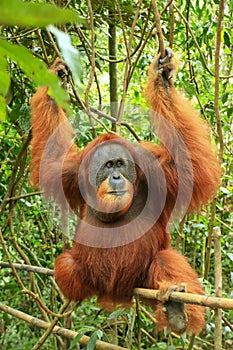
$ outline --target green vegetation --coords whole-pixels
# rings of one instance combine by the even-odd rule
[[[147,75],[147,69],[159,47],[153,10],[150,1],[76,1],[72,0],[38,1],[2,0],[0,15],[0,128],[0,197],[0,261],[30,265],[52,269],[55,257],[61,253],[63,245],[69,243],[62,233],[70,234],[71,243],[75,228],[75,217],[66,218],[53,203],[46,203],[40,193],[31,188],[29,178],[30,142],[30,99],[37,86],[48,85],[50,94],[67,110],[77,131],[77,142],[80,149],[96,135],[113,128],[129,139],[135,142],[129,124],[140,139],[155,139],[148,120],[149,112],[143,96]],[[222,297],[233,299],[233,235],[232,222],[233,154],[232,141],[233,51],[232,30],[233,2],[226,2],[222,20],[220,56],[218,61],[217,34],[223,1],[178,1],[168,8],[163,0],[158,2],[165,45],[172,47],[180,63],[176,84],[194,103],[209,124],[222,166],[222,181],[217,198],[198,214],[188,216],[181,224],[176,223],[172,235],[173,244],[186,256],[201,278],[207,295],[215,295],[213,228],[219,226],[221,230],[222,276]],[[0,310],[0,348],[5,350],[16,349],[94,349],[97,339],[131,349],[216,349],[216,331],[214,310],[207,309],[207,330],[194,339],[189,335],[179,338],[166,332],[158,334],[150,316],[154,312],[134,304],[130,310],[119,310],[109,313],[100,309],[93,298],[76,307],[72,304],[65,310],[74,309],[72,316],[68,314],[58,320],[57,325],[78,332],[78,337],[73,341],[62,335],[50,335],[41,346],[39,342],[46,331],[6,312]],[[47,322],[52,323],[64,306],[53,277],[45,274],[12,269],[2,266],[0,273],[0,303]],[[59,55],[65,59],[73,74],[73,80],[69,86],[69,102],[56,77],[48,73],[47,66]],[[233,310],[223,310],[222,317],[222,344],[222,349],[233,349]],[[119,124],[111,123],[110,119],[95,113],[98,109],[108,116],[118,117]],[[82,334],[90,337],[88,345],[77,345]],[[125,102],[124,113],[116,113],[121,101]],[[60,226],[65,221],[67,225]]]

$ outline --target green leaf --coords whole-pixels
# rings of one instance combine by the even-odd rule
[[[6,116],[6,97],[10,84],[10,78],[8,73],[7,72],[7,60],[4,56],[3,58],[0,54],[0,68],[1,66],[0,75],[0,120],[4,121]]]
[[[121,309],[118,309],[114,311],[108,316],[108,320],[110,320],[116,318],[123,313],[124,309],[120,308]]]
[[[221,186],[220,188],[221,192],[225,194],[229,195],[232,193],[225,187]]]
[[[1,66],[0,75],[0,94],[4,96],[6,96],[7,93],[10,85],[10,78],[8,73],[7,72],[7,64],[8,66],[7,59],[5,57],[1,57],[0,55],[0,68]]]
[[[186,333],[185,333],[181,335],[180,338],[182,345],[185,346],[186,341],[187,337]]]
[[[71,10],[67,9],[62,9],[49,4],[43,4],[35,3],[23,2],[19,0],[2,0],[1,3],[0,20],[0,24],[11,25],[18,25],[22,26],[27,27],[35,26],[44,27],[50,24],[60,24],[70,22],[81,22],[80,18],[77,13]]]
[[[183,82],[183,88],[185,92],[189,98],[193,97],[195,94],[195,84],[191,83],[187,81],[185,82]]]
[[[88,342],[87,346],[87,350],[94,350],[95,348],[96,343],[98,336],[97,337],[97,332],[94,332],[91,336],[89,341]]]
[[[53,97],[59,105],[66,109],[69,114],[70,110],[67,101],[67,96],[64,90],[60,85],[60,81],[57,76],[49,72],[47,67],[44,62],[34,57],[31,52],[24,48],[20,46],[14,45],[0,38],[0,58],[4,59],[8,57],[17,63],[20,67],[37,86],[48,86],[49,90],[48,91],[49,95]]]
[[[54,26],[50,26],[48,27],[49,31],[55,35],[58,43],[58,45],[62,53],[62,55],[64,59],[68,65],[72,73],[72,75],[77,85],[80,85],[81,66],[80,61],[80,57],[79,52],[71,43],[71,39],[69,35],[59,30],[55,27]]]
[[[224,93],[223,92],[222,99],[222,103],[225,104],[228,98],[229,94],[228,92]]]
[[[30,129],[30,107],[27,105],[22,105],[20,106],[19,115],[19,122],[22,129],[25,133],[29,131]]]
[[[73,340],[70,345],[69,350],[73,349],[74,348],[75,348],[79,341],[82,337],[82,336],[90,330],[87,329],[85,329],[79,332],[78,333],[77,335]]]
[[[103,335],[103,332],[100,330],[96,330],[91,336],[89,341],[87,345],[87,350],[94,350],[95,348],[96,343],[97,339],[101,339]]]
[[[231,41],[229,35],[225,30],[224,32],[224,42],[226,46],[230,48],[231,46]]]
[[[233,253],[228,253],[227,255],[232,262],[233,262]]]
[[[0,94],[0,119],[1,121],[5,121],[6,117],[6,99],[2,96]]]
[[[101,331],[100,329],[96,331],[98,339],[100,339],[104,336],[103,335],[102,329]]]

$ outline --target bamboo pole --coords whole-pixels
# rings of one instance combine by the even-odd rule
[[[221,298],[217,297],[213,297],[206,295],[201,295],[188,293],[178,292],[172,292],[170,296],[169,295],[169,300],[190,304],[194,304],[208,307],[216,309],[217,308],[229,309],[232,310],[233,308],[233,299]],[[161,300],[160,293],[162,292],[159,290],[148,289],[142,288],[135,288],[133,294],[138,295],[143,298],[148,299],[154,299],[165,302],[165,299]],[[16,264],[16,263],[12,265],[17,269],[31,271],[36,273],[40,273],[52,276],[54,272],[52,269],[48,269],[40,267],[23,264]],[[4,262],[0,261],[0,267],[11,267],[9,263]]]
[[[161,291],[159,290],[155,290],[139,288],[135,288],[137,289],[134,289],[134,294],[146,299],[155,299],[163,302],[169,300],[177,302],[183,302],[183,303],[199,305],[208,307],[216,309],[218,308],[229,309],[233,309],[233,299],[228,299],[215,297],[211,297],[206,295],[201,295],[188,293],[178,292],[171,292],[170,296],[168,296],[168,298],[161,300]]]
[[[214,241],[215,271],[215,291],[216,297],[221,297],[222,295],[222,273],[221,242],[221,232],[220,227],[214,227],[213,232],[214,237]],[[222,349],[222,309],[218,307],[215,311],[215,339],[214,350],[218,350]]]
[[[47,322],[44,321],[27,314],[23,312],[12,308],[1,303],[0,304],[0,310],[20,319],[30,324],[43,329],[47,330],[51,325],[51,323]],[[53,334],[56,334],[67,338],[72,340],[79,334],[76,332],[62,327],[56,326],[55,326],[52,331]],[[96,350],[128,350],[128,349],[98,340],[97,341],[95,347]],[[87,345],[90,339],[90,337],[83,335],[79,341],[80,345]]]

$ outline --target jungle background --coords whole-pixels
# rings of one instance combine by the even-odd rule
[[[172,1],[145,1],[120,0],[106,1],[40,0],[36,1],[2,0],[0,14],[0,148],[0,196],[0,348],[5,350],[16,349],[130,349],[233,349],[233,311],[207,308],[206,317],[207,322],[206,329],[197,338],[190,335],[177,336],[168,332],[157,333],[153,311],[137,301],[130,310],[119,309],[110,314],[100,309],[94,298],[79,305],[67,305],[52,276],[54,260],[62,251],[64,245],[71,244],[74,225],[72,218],[65,218],[52,203],[46,204],[40,191],[31,187],[29,177],[30,145],[30,99],[37,86],[48,85],[50,93],[69,114],[77,133],[77,142],[80,149],[97,135],[112,129],[134,142],[136,138],[156,141],[148,120],[149,112],[144,96],[148,67],[159,47],[154,9],[158,8],[164,44],[172,48],[179,62],[179,70],[175,80],[176,87],[182,90],[192,101],[209,125],[222,168],[222,180],[217,197],[198,214],[189,215],[180,223],[175,223],[172,232],[172,245],[185,255],[199,275],[208,295],[233,299],[233,262],[232,197],[233,151],[232,147],[233,45],[233,1],[208,1],[182,0]],[[73,78],[68,86],[69,102],[57,78],[49,74],[47,68],[58,57],[63,57],[69,65]],[[214,237],[214,232],[220,229],[221,237]],[[52,335],[55,325],[61,327]],[[28,270],[28,264],[34,267]]]

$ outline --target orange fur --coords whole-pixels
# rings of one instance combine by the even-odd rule
[[[157,260],[152,263],[150,267],[149,273],[148,288],[154,288],[163,289],[172,285],[179,285],[185,281],[188,293],[200,294],[204,294],[203,289],[198,281],[198,276],[188,263],[185,257],[181,255],[174,250],[170,249],[159,251]],[[186,310],[188,317],[188,325],[187,332],[191,332],[198,333],[203,329],[205,325],[204,318],[205,312],[203,307],[189,304],[186,305]],[[158,320],[158,329],[160,330],[167,326],[167,321],[165,316],[162,310],[162,303],[158,303],[156,311],[156,315]],[[164,268],[162,269],[158,269],[158,262]]]
[[[98,190],[97,195],[97,201],[99,210],[106,213],[119,213],[118,217],[124,215],[128,210],[132,203],[134,190],[132,184],[126,179],[125,178],[126,183],[125,192],[123,195],[119,196],[110,194],[111,188],[109,188],[109,179],[105,179],[107,180],[103,181]]]
[[[47,196],[52,195],[57,202],[64,206],[66,199],[73,210],[79,209],[78,214],[81,220],[78,225],[73,249],[62,254],[55,260],[55,277],[64,295],[71,300],[80,300],[95,295],[106,305],[129,304],[135,287],[162,288],[183,282],[187,284],[188,292],[203,294],[203,290],[197,279],[196,274],[183,256],[170,248],[170,235],[165,231],[179,193],[179,202],[176,209],[181,210],[191,187],[190,203],[186,210],[199,209],[201,204],[205,204],[216,192],[219,182],[219,166],[211,147],[206,126],[188,100],[176,91],[170,80],[169,92],[165,90],[161,78],[157,73],[154,61],[150,67],[146,97],[153,110],[151,120],[161,141],[161,147],[148,142],[143,142],[135,146],[119,136],[111,134],[101,135],[79,152],[72,144],[73,131],[64,113],[47,94],[47,87],[39,88],[32,99],[32,145],[31,178],[32,183],[43,187]],[[100,144],[113,141],[127,148],[135,162],[143,164],[143,171],[136,165],[137,177],[132,203],[122,212],[118,222],[101,222],[93,213],[80,190],[81,182],[90,197],[94,202],[96,194],[88,181],[88,172],[91,156]],[[76,239],[81,236],[88,238],[91,234],[89,226],[96,228],[94,234],[101,234],[104,227],[110,231],[103,239],[112,243],[112,248],[101,248],[82,244]],[[204,309],[195,305],[186,305],[189,319],[188,330],[197,333],[204,327]],[[167,193],[164,206],[156,222],[153,222],[154,213],[160,210],[160,195],[163,190],[159,180],[159,173],[162,169],[165,176]],[[170,326],[161,309],[161,303],[154,303],[158,320],[159,329]],[[127,244],[123,243],[125,238],[147,228],[146,233],[138,236]],[[188,155],[184,152],[182,143],[177,142],[177,133],[180,135],[188,151]],[[105,210],[109,210],[114,203],[108,203],[108,197],[102,192],[103,200],[107,202]],[[145,213],[143,209],[149,198],[149,204]],[[51,143],[46,149],[46,144],[52,136]],[[182,189],[180,194],[178,187],[180,183]],[[102,190],[105,191],[107,186],[103,185]],[[116,232],[111,235],[111,228]],[[129,229],[127,223],[132,223]],[[85,167],[80,166],[85,162]],[[154,196],[149,197],[149,192]],[[147,150],[147,154],[142,153]]]
[[[209,131],[207,125],[201,118],[199,114],[193,107],[190,101],[184,97],[181,93],[176,90],[171,80],[168,92],[165,90],[160,76],[156,71],[156,58],[149,68],[148,86],[145,93],[148,103],[152,106],[151,120],[152,124],[155,128],[160,142],[165,145],[165,149],[169,150],[167,155],[162,159],[162,165],[169,176],[172,187],[177,185],[172,181],[173,175],[165,162],[170,160],[169,152],[173,151],[175,156],[175,160],[177,164],[181,164],[185,170],[185,160],[181,148],[183,146],[175,142],[175,133],[178,133],[187,148],[193,167],[194,182],[192,200],[190,204],[190,209],[198,210],[201,204],[206,204],[211,197],[215,195],[219,185],[220,169],[219,164],[216,160],[216,156],[210,144]],[[153,152],[153,147],[150,143],[150,151]],[[169,128],[170,124],[174,129]]]

